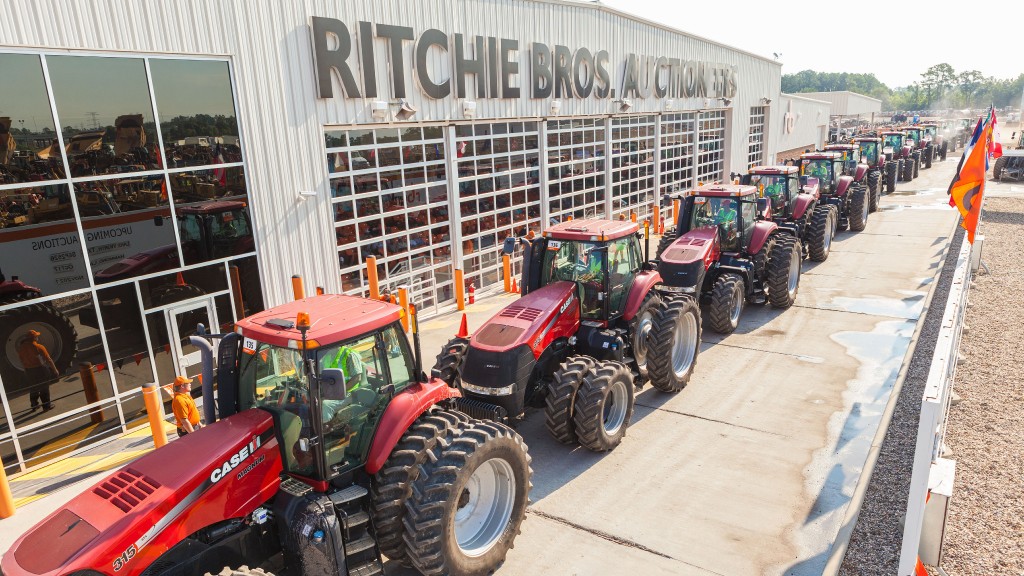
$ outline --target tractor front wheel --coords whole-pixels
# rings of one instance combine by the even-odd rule
[[[992,178],[997,181],[1000,181],[1002,173],[1008,160],[1008,157],[999,157],[995,162],[992,169]]]
[[[716,280],[712,289],[708,318],[709,326],[713,331],[723,334],[732,333],[738,326],[739,319],[745,302],[744,280],[737,274],[727,273],[719,276]]]
[[[492,573],[501,565],[519,533],[528,501],[532,475],[527,447],[520,436],[507,426],[492,421],[473,421],[462,426],[461,433],[445,444],[439,443],[425,463],[411,490],[412,494],[406,506],[405,539],[411,563],[424,575],[467,576]]]
[[[928,147],[925,152],[925,162],[924,169],[931,169],[934,157],[934,147]]]
[[[916,152],[913,161],[913,171],[912,178],[914,179],[918,178],[921,166],[922,161],[921,152]]]
[[[886,174],[885,177],[885,183],[886,191],[889,195],[895,192],[898,178],[898,170],[899,166],[895,163],[890,162],[885,165]]]
[[[897,163],[897,181],[903,182],[907,181],[907,173],[906,168],[907,164],[907,160],[903,158],[900,158]]]
[[[820,262],[825,261],[828,257],[835,227],[833,220],[833,210],[830,204],[818,204],[812,213],[807,235],[808,252],[811,260]]]
[[[944,161],[947,159],[948,147],[948,142],[944,141],[941,147],[940,156],[941,156],[941,160]]]
[[[591,372],[594,367],[594,358],[580,355],[567,358],[554,373],[548,388],[545,408],[546,426],[550,434],[559,442],[565,444],[576,444],[577,436],[573,421],[574,406],[578,390],[585,376]]]
[[[867,182],[870,200],[869,211],[872,212],[877,212],[880,198],[881,176],[878,171],[870,171],[867,176]]]
[[[642,380],[646,380],[648,376],[648,352],[650,344],[649,337],[654,318],[662,304],[661,298],[652,290],[646,294],[636,314],[629,324],[629,336],[631,341],[632,355],[635,361],[639,373]]]
[[[433,409],[419,417],[401,438],[380,470],[371,480],[371,513],[376,537],[381,553],[407,567],[412,567],[403,536],[406,504],[412,493],[412,486],[420,475],[421,467],[439,441],[460,432],[463,425],[469,421],[469,417],[463,413],[449,410]]]
[[[867,190],[862,186],[852,189],[851,194],[849,208],[849,227],[851,231],[861,231],[865,228],[869,212],[869,205],[867,195]]]
[[[461,383],[461,372],[469,346],[469,339],[457,337],[448,341],[442,351],[437,356],[433,369],[440,371],[440,377],[451,387],[459,388]]]
[[[780,308],[788,308],[794,303],[797,295],[801,270],[802,252],[799,240],[787,235],[781,235],[772,247],[769,256],[767,286],[768,284],[768,300],[773,307]]]
[[[655,320],[650,336],[649,359],[649,373],[652,386],[661,391],[671,393],[679,392],[685,387],[693,372],[699,351],[701,335],[701,327],[699,307],[694,299],[686,296],[667,297]]]
[[[573,415],[576,431],[580,445],[594,452],[606,452],[616,447],[625,435],[634,409],[634,386],[632,373],[625,364],[615,361],[604,361],[596,364],[593,370],[586,375],[579,389]]]

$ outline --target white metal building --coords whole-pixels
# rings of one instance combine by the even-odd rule
[[[782,94],[778,117],[776,121],[779,135],[777,147],[777,161],[782,161],[795,158],[808,149],[813,151],[822,147],[828,136],[830,113],[831,106],[829,102],[805,97],[804,95]]]
[[[374,255],[385,286],[408,285],[427,314],[453,303],[453,270],[460,267],[480,291],[501,281],[497,248],[503,238],[570,216],[647,217],[656,203],[669,208],[669,194],[774,159],[781,131],[780,65],[770,60],[595,4],[552,0],[360,0],[289,2],[178,0],[9,0],[0,5],[0,272],[34,288],[0,301],[0,342],[6,347],[0,371],[0,452],[8,472],[19,472],[101,441],[141,422],[139,385],[196,372],[194,352],[182,341],[199,321],[224,328],[243,315],[291,298],[290,275],[330,291],[363,292],[365,258]],[[61,373],[55,378],[42,373],[19,353],[33,329]]]
[[[848,91],[835,91],[833,92],[821,92],[801,93],[800,96],[816,100],[829,102],[831,106],[831,115],[841,117],[856,117],[867,118],[875,114],[881,114],[881,100]]]

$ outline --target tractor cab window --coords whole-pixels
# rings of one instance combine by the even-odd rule
[[[869,165],[873,166],[877,163],[878,157],[878,146],[877,142],[869,141],[858,142],[860,155],[862,156]]]
[[[801,169],[803,175],[818,178],[822,185],[829,185],[832,181],[832,159],[805,159],[802,164]]]
[[[707,197],[695,196],[690,229],[717,227],[721,241],[723,251],[737,251],[739,246],[740,234],[738,219],[737,200],[731,197]]]
[[[899,135],[895,135],[891,134],[884,137],[884,147],[890,147],[894,149],[898,149],[902,147],[902,137]]]
[[[749,246],[752,236],[756,219],[756,199],[752,197],[740,202],[740,223],[742,227],[740,242],[740,246],[744,249]]]
[[[581,310],[584,318],[601,318],[603,314],[603,287],[605,256],[606,251],[597,244],[592,242],[550,240],[547,245],[542,272],[542,286],[559,281],[569,281],[577,283],[580,287]]]
[[[756,186],[761,197],[770,199],[773,213],[781,211],[784,207],[792,198],[792,193],[787,190],[787,177],[784,175],[773,175],[753,174],[750,179],[750,184]]]
[[[934,138],[937,134],[937,130],[935,126],[928,126],[924,128],[926,135],[930,136]]]
[[[791,202],[795,199],[801,190],[801,184],[798,176],[794,174],[790,174],[787,179],[788,185],[788,196]]]
[[[632,235],[611,242],[608,249],[609,291],[609,312],[611,319],[622,313],[624,309],[627,295],[635,277],[635,271],[639,268],[639,263],[634,261],[634,252],[633,247],[636,243],[636,238]]]

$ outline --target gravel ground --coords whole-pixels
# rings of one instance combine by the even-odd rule
[[[923,390],[927,377],[942,315],[961,243],[965,239],[964,230],[957,228],[940,275],[910,362],[902,388],[874,470],[839,574],[845,576],[891,576],[897,574],[903,529],[903,521],[906,511]]]
[[[1024,349],[1021,345],[1021,327],[1024,323],[1024,293],[1021,289],[1024,272],[1020,254],[1020,240],[1024,227],[1024,198],[986,198],[982,227],[985,237],[983,259],[991,274],[979,274],[971,288],[966,322],[970,329],[962,336],[961,349],[967,360],[958,368],[954,386],[963,401],[950,411],[946,442],[957,465],[951,508],[948,520],[942,568],[951,576],[963,576],[981,574],[1024,575],[1024,518],[1018,504],[1024,483]]]

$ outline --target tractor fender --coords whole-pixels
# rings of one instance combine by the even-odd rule
[[[904,158],[908,158],[910,155],[912,151],[911,147],[907,145],[903,146],[901,152],[901,156]]]
[[[460,391],[447,385],[444,381],[438,378],[433,378],[428,382],[414,384],[394,396],[382,416],[368,454],[366,470],[371,476],[380,470],[398,442],[415,420],[432,406],[444,400],[462,396]]]
[[[754,228],[749,246],[747,252],[751,254],[755,254],[759,252],[769,237],[779,228],[776,223],[767,221],[759,221],[754,224]]]
[[[853,177],[847,176],[840,176],[838,183],[835,193],[836,196],[843,196],[847,191],[850,187],[853,182]]]
[[[802,193],[797,195],[793,205],[793,219],[798,220],[802,218],[808,210],[811,205],[815,202],[816,197],[810,194]]]
[[[855,182],[859,182],[863,181],[869,169],[868,164],[859,163],[856,167],[854,178]]]
[[[625,309],[622,318],[627,321],[631,320],[638,312],[645,296],[652,290],[654,286],[662,282],[661,275],[656,271],[644,271],[636,275],[626,301]]]
[[[741,276],[744,281],[744,289],[745,295],[749,296],[753,291],[754,284],[753,269],[751,265],[742,266],[740,265],[720,264],[718,268],[719,273],[728,272],[732,272]]]

